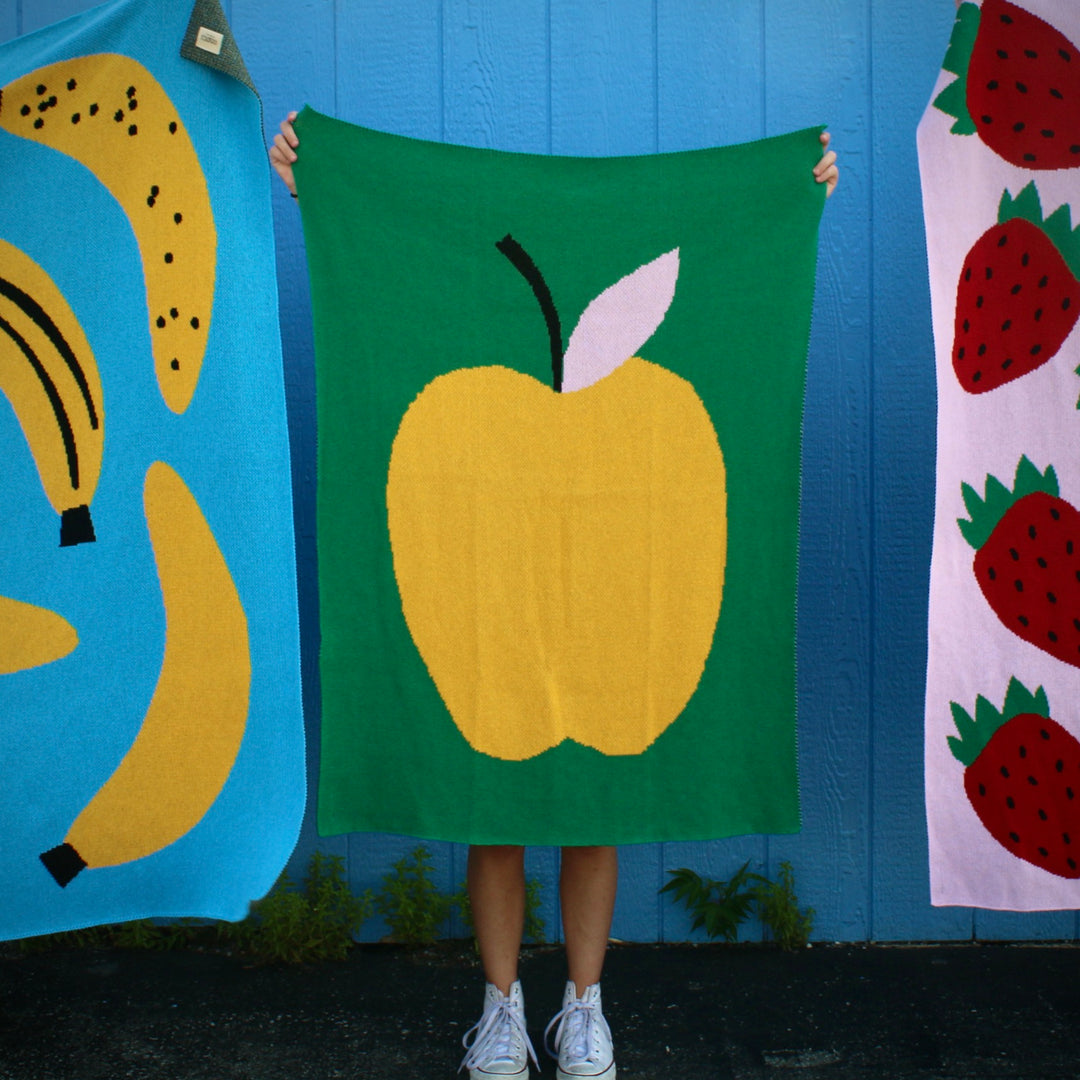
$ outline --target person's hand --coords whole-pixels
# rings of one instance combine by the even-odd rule
[[[836,152],[828,150],[831,137],[829,132],[823,132],[820,137],[823,148],[826,152],[814,168],[813,172],[817,182],[826,184],[826,197],[831,196],[837,185],[839,177]]]
[[[296,197],[297,191],[293,171],[293,164],[299,159],[296,152],[299,142],[292,124],[297,116],[297,111],[291,111],[280,125],[280,132],[275,136],[269,151],[269,156],[271,164],[288,188],[291,194]]]

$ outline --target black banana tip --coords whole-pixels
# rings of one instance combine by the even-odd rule
[[[66,842],[43,853],[39,856],[42,862],[60,887],[64,887],[72,880],[88,865],[71,844]]]
[[[66,509],[61,514],[60,540],[60,546],[72,546],[82,543],[95,541],[96,537],[88,505],[84,504]]]

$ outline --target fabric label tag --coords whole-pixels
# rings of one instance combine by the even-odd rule
[[[216,55],[220,55],[224,38],[223,34],[204,27],[200,27],[198,33],[196,40],[196,45],[198,48]]]

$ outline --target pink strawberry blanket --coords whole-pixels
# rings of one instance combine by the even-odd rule
[[[1080,335],[1074,329],[1080,307],[1080,159],[1080,7],[1075,0],[987,0],[961,4],[942,71],[918,131],[938,382],[937,490],[930,593],[925,739],[925,773],[932,903],[1024,911],[1080,907]]]

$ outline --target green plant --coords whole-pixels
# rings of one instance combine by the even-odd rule
[[[352,945],[354,936],[373,908],[370,890],[355,897],[344,878],[344,864],[340,856],[329,856],[317,851],[312,856],[304,880],[298,888],[287,872],[283,872],[267,896],[251,905],[249,916],[239,923],[211,922],[182,918],[174,921],[144,919],[38,936],[20,942],[21,949],[29,952],[61,947],[169,950],[188,947],[220,946],[266,961],[301,963],[344,958]]]
[[[748,871],[748,861],[727,881],[703,878],[694,871],[686,868],[670,871],[671,879],[659,892],[672,892],[675,900],[682,903],[693,915],[691,930],[704,929],[710,939],[721,937],[730,942],[736,940],[739,926],[751,913],[756,899],[754,883],[758,876]]]
[[[107,924],[37,936],[21,940],[19,945],[22,952],[37,952],[57,948],[111,948],[166,951],[191,945],[206,928],[190,919],[180,919],[175,922],[159,922],[148,918],[114,924]]]
[[[431,854],[421,845],[412,854],[397,861],[382,879],[383,890],[375,897],[376,908],[386,921],[391,931],[391,938],[400,944],[415,945],[429,944],[437,940],[439,928],[446,922],[456,898],[439,893],[432,879]]]
[[[703,929],[710,940],[721,936],[728,942],[737,940],[739,925],[753,913],[757,915],[780,947],[786,950],[805,947],[812,932],[814,909],[800,910],[794,887],[794,875],[790,862],[780,862],[778,881],[774,882],[762,875],[749,871],[747,862],[727,881],[704,878],[692,870],[684,868],[668,872],[672,879],[660,889],[660,893],[669,892],[693,914],[691,930]]]
[[[220,924],[219,933],[225,943],[261,960],[297,963],[344,958],[353,944],[354,936],[372,910],[371,891],[355,896],[344,879],[343,858],[316,851],[312,856],[307,874],[299,889],[285,871],[267,896],[253,904],[249,916],[238,924]]]
[[[44,934],[22,939],[18,943],[20,951],[24,953],[33,953],[62,948],[90,948],[107,947],[112,944],[112,933],[116,928],[112,926],[93,926],[87,928]]]
[[[105,928],[109,945],[118,948],[169,951],[187,946],[200,931],[200,927],[191,919],[180,919],[175,922],[159,922],[149,919],[142,919],[122,923]]]
[[[526,881],[526,887],[523,940],[533,944],[544,944],[546,941],[544,921],[540,914],[542,885],[538,879],[532,877]],[[470,936],[475,937],[475,927],[466,884],[464,882],[458,891],[451,899],[453,906],[457,907],[461,918]]]
[[[784,861],[779,864],[779,880],[775,882],[762,878],[756,890],[760,918],[781,948],[789,951],[806,947],[812,931],[815,911],[810,907],[800,911],[794,887],[794,876],[790,862]]]

